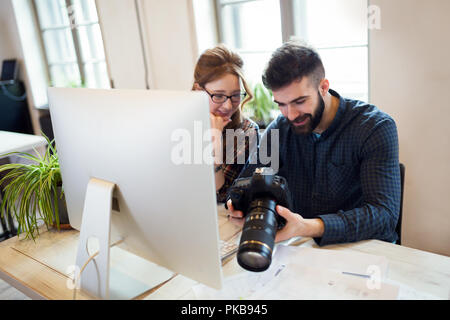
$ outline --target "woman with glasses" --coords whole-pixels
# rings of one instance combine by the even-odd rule
[[[228,190],[243,168],[250,154],[256,147],[259,140],[259,129],[256,123],[243,116],[242,109],[246,102],[252,99],[252,94],[242,74],[243,61],[240,56],[227,48],[223,44],[207,50],[199,57],[195,69],[193,90],[203,90],[209,95],[211,124],[213,134],[212,138],[215,158],[215,177],[218,202],[225,202]]]

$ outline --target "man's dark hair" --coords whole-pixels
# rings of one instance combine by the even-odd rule
[[[262,77],[263,84],[269,89],[276,90],[288,85],[296,80],[301,81],[306,75],[311,80],[311,84],[318,86],[320,82],[325,76],[325,72],[322,61],[318,53],[310,47],[291,41],[285,43],[273,53],[271,58],[266,68]]]

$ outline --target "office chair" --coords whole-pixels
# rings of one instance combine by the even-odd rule
[[[402,215],[403,200],[404,194],[404,187],[405,171],[405,167],[401,162],[399,165],[400,169],[401,185],[401,194],[400,205],[399,216],[396,228],[395,230],[398,236],[398,240],[397,240],[396,244],[401,245],[401,235]]]
[[[17,81],[12,84],[0,84],[0,130],[7,131],[30,134],[33,134],[33,130],[30,113],[28,107],[25,88],[23,82]]]

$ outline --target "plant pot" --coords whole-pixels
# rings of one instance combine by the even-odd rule
[[[58,205],[60,228],[62,230],[68,230],[72,229],[72,228],[69,221],[67,207],[64,194],[61,198],[62,187],[58,187],[57,189]],[[57,228],[56,221],[53,225],[54,228]]]

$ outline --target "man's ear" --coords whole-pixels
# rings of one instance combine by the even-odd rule
[[[194,83],[194,90],[202,90],[202,89],[198,83]]]
[[[328,79],[322,79],[320,82],[319,86],[319,90],[322,96],[325,96],[328,92],[330,87],[330,83],[329,83]]]

